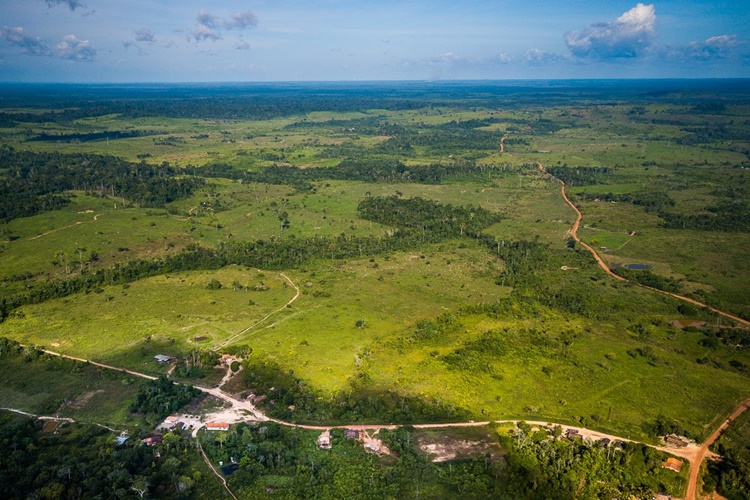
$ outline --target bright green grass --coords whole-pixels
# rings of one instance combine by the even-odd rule
[[[634,359],[626,352],[644,345],[621,327],[599,323],[575,322],[554,316],[550,319],[518,321],[513,319],[493,320],[483,317],[466,319],[467,331],[460,337],[438,345],[428,345],[402,353],[386,347],[375,351],[369,362],[372,377],[383,386],[390,386],[394,379],[398,388],[468,408],[492,418],[519,418],[567,423],[581,422],[589,426],[616,431],[625,437],[643,438],[642,424],[664,413],[694,432],[705,435],[714,416],[728,411],[748,392],[748,377],[695,364],[694,358],[706,353],[698,345],[696,335],[678,332],[649,343],[657,353],[658,361],[654,367],[643,358]],[[515,329],[521,325],[546,329],[553,332],[574,328],[581,334],[574,342],[569,359],[535,353],[531,347],[513,349],[506,355],[490,362],[494,375],[485,370],[468,371],[447,369],[439,356],[449,353],[462,342],[490,329],[504,328]],[[543,367],[548,369],[549,375],[541,371]]]
[[[222,270],[207,272],[180,273],[142,280],[127,286],[108,286],[100,293],[81,294],[36,305],[21,308],[24,317],[9,320],[0,327],[2,334],[24,343],[44,345],[57,351],[89,359],[104,360],[118,364],[118,354],[136,348],[147,351],[138,357],[143,358],[149,371],[157,368],[151,357],[156,353],[178,355],[193,348],[217,346],[234,335],[251,326],[281,307],[293,297],[295,292],[278,273],[265,272],[233,266]],[[262,283],[271,288],[266,291],[232,290],[234,280],[245,286],[253,287]],[[210,279],[217,279],[225,286],[219,290],[208,290],[206,286]]]
[[[661,221],[656,215],[648,214],[642,209],[628,203],[581,202],[581,209],[584,215],[583,224],[593,226],[589,228],[584,227],[578,234],[584,241],[597,247],[606,246],[609,250],[600,254],[607,263],[643,263],[653,265],[656,272],[685,279],[685,291],[705,290],[716,305],[734,312],[750,313],[750,285],[747,279],[750,269],[748,254],[750,247],[750,235],[743,233],[732,233],[669,229],[660,227]],[[635,236],[628,236],[630,231],[636,231]]]

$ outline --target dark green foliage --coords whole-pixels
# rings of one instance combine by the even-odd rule
[[[578,186],[602,184],[606,184],[610,181],[609,176],[615,172],[615,169],[610,167],[570,167],[566,166],[550,166],[546,167],[547,172],[557,178],[562,180],[566,185],[573,186]]]
[[[571,442],[566,439],[552,441],[546,432],[533,433],[528,426],[521,425],[512,435],[501,440],[506,452],[506,480],[501,483],[502,492],[510,498],[519,499],[543,499],[547,500],[639,498],[651,498],[656,493],[664,493],[679,496],[683,493],[675,480],[674,473],[661,468],[661,462],[666,460],[667,455],[645,445],[626,443],[622,450],[595,444],[587,445],[579,441]]]
[[[159,167],[149,165],[130,163],[115,157],[83,154],[38,153],[15,151],[10,147],[0,148],[0,164],[4,168],[0,177],[0,220],[6,222],[15,218],[29,216],[59,207],[69,202],[59,194],[71,190],[77,190],[121,197],[145,206],[160,206],[192,194],[193,189],[204,184],[202,179],[173,177],[180,172],[165,164]]]
[[[463,370],[471,372],[493,372],[492,362],[505,355],[508,351],[507,332],[499,331],[490,331],[484,333],[479,339],[467,342],[463,346],[444,356],[441,359],[449,368]]]
[[[692,439],[696,437],[689,431],[684,428],[677,422],[663,415],[659,415],[654,421],[643,425],[643,429],[645,432],[653,437],[661,437],[671,435],[685,436]]]
[[[54,434],[40,434],[42,422],[9,415],[3,412],[0,416],[0,497],[7,499],[38,498],[90,499],[103,498],[140,498],[136,490],[145,487],[145,498],[187,498],[193,493],[219,498],[219,486],[207,473],[189,439],[172,434],[156,447],[148,447],[142,444],[138,436],[134,436],[118,447],[115,443],[115,435],[105,428],[92,425],[65,424]],[[161,458],[154,457],[157,451]]]
[[[238,169],[225,164],[210,164],[203,167],[197,167],[186,169],[190,174],[208,177],[222,177],[253,182],[291,186],[300,191],[308,191],[313,189],[312,182],[324,180],[355,180],[368,182],[440,184],[447,181],[464,180],[486,180],[496,171],[496,167],[457,162],[449,165],[435,164],[423,166],[406,166],[401,161],[390,158],[364,158],[360,157],[343,160],[335,167],[303,168],[273,165],[253,172]]]
[[[240,424],[226,434],[205,433],[201,435],[204,449],[214,462],[236,460],[237,469],[227,479],[231,488],[243,498],[262,498],[270,493],[279,498],[338,498],[345,499],[422,498],[497,498],[497,484],[503,479],[501,463],[488,456],[442,464],[433,464],[415,447],[415,441],[409,430],[381,431],[378,436],[394,454],[382,458],[366,452],[361,442],[344,438],[344,431],[337,429],[332,430],[333,449],[323,451],[316,449],[314,442],[319,433],[283,427],[273,423],[261,423],[253,425]]]
[[[673,229],[694,229],[708,231],[743,232],[750,232],[750,203],[744,200],[728,200],[707,208],[708,213],[690,214],[683,214],[660,211],[659,216],[665,220],[664,226]]]
[[[402,199],[396,196],[390,197],[369,197],[361,201],[357,209],[361,218],[383,224],[421,233],[429,233],[434,237],[446,238],[477,234],[483,229],[502,220],[499,215],[478,207],[454,207],[450,205],[444,205],[420,198]]]
[[[498,278],[497,284],[516,288],[527,288],[538,283],[541,271],[549,267],[549,246],[536,240],[500,241],[486,235],[479,235],[478,239],[496,255],[503,260],[505,268]]]
[[[418,341],[436,341],[438,342],[445,341],[447,337],[451,336],[459,332],[462,328],[462,324],[454,314],[450,313],[444,313],[433,320],[420,320],[417,324],[417,330],[410,339]]]
[[[715,485],[716,491],[730,500],[746,500],[750,491],[750,412],[746,411],[733,422],[714,446],[714,451],[721,456],[721,460],[708,460],[708,470],[710,475],[704,482],[709,485]]]
[[[641,192],[618,194],[614,194],[610,192],[606,193],[585,192],[578,194],[578,198],[584,201],[588,201],[599,200],[605,202],[625,202],[644,207],[649,212],[660,210],[665,207],[670,207],[675,205],[675,201],[664,191],[641,191]]]
[[[152,420],[159,420],[175,412],[201,394],[201,391],[191,386],[176,384],[165,377],[160,377],[158,379],[148,382],[137,395],[135,400],[130,407],[130,411],[136,413],[145,414],[153,417]]]
[[[162,134],[161,132],[153,131],[132,130],[128,131],[120,131],[116,130],[114,131],[88,132],[64,134],[55,134],[41,133],[27,140],[30,141],[63,142],[85,142],[112,139],[120,139]]]
[[[630,281],[638,283],[642,285],[672,293],[679,293],[681,289],[680,283],[673,278],[658,275],[649,270],[633,270],[623,267],[613,269],[614,273]]]

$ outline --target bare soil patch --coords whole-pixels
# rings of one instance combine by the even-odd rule
[[[73,400],[67,403],[67,407],[68,406],[75,409],[79,409],[86,405],[95,395],[101,393],[106,392],[100,388],[99,390],[91,391],[82,394]]]
[[[419,433],[415,436],[419,449],[427,453],[432,462],[443,462],[460,459],[468,459],[489,454],[494,459],[500,456],[500,448],[491,435],[486,432],[457,433],[449,432],[434,432]]]

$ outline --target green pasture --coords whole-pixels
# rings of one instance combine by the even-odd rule
[[[641,263],[653,265],[655,272],[683,279],[686,293],[703,290],[703,300],[708,299],[712,305],[738,313],[750,311],[747,299],[750,295],[748,254],[750,247],[750,236],[744,233],[712,232],[693,230],[668,229],[661,227],[661,220],[654,214],[648,214],[641,208],[628,203],[586,202],[579,205],[584,216],[579,236],[598,250],[602,258],[608,263]],[[635,231],[634,236],[629,236],[630,231]],[[607,251],[602,251],[601,246],[607,247]]]
[[[25,361],[22,356],[12,356],[5,354],[0,365],[0,375],[4,383],[0,386],[0,406],[12,408],[36,414],[68,417],[80,422],[94,422],[114,426],[138,426],[138,420],[131,415],[127,407],[140,387],[140,380],[126,375],[67,360],[55,359]]]
[[[15,318],[0,325],[0,333],[23,343],[39,345],[67,354],[157,373],[166,371],[153,360],[154,354],[181,355],[194,348],[218,347],[223,342],[253,325],[283,306],[295,295],[295,290],[277,273],[232,267],[221,270],[208,272],[181,273],[146,279],[128,285],[104,287],[100,293],[82,294],[21,308]],[[220,290],[207,289],[210,280],[217,280],[223,285]],[[137,361],[137,366],[122,362],[121,355],[129,355]],[[234,282],[249,289],[233,289]],[[269,289],[255,291],[256,287]]]
[[[641,357],[634,359],[627,352],[644,346],[622,325],[570,321],[561,317],[543,320],[466,318],[467,330],[457,338],[442,340],[439,345],[412,346],[404,352],[381,347],[368,359],[369,373],[378,384],[387,387],[395,381],[398,389],[472,409],[477,418],[516,418],[578,424],[611,431],[636,439],[646,439],[641,425],[661,415],[666,415],[704,438],[715,415],[726,413],[748,394],[748,376],[696,364],[695,358],[708,353],[698,345],[696,335],[673,331],[668,327],[656,328],[648,343],[657,355],[655,364]],[[572,329],[580,334],[565,353],[544,351],[520,334],[508,335],[508,351],[505,355],[483,357],[482,365],[470,370],[448,369],[442,358],[486,331],[503,328],[512,331],[521,327],[541,329],[549,335]],[[724,362],[734,354],[723,353]]]
[[[0,244],[0,280],[24,273],[57,278],[138,258],[156,258],[183,250],[190,242],[213,246],[222,242],[316,237],[382,235],[393,229],[358,218],[356,207],[367,196],[419,197],[455,205],[479,205],[504,217],[485,231],[499,242],[538,238],[557,252],[528,300],[534,302],[560,289],[579,291],[606,312],[583,317],[537,304],[535,314],[519,311],[504,318],[464,314],[460,331],[434,342],[410,340],[420,322],[466,306],[506,300],[512,291],[494,283],[504,264],[470,239],[443,242],[410,251],[346,261],[317,261],[284,271],[302,290],[299,299],[285,308],[296,292],[279,273],[238,267],[161,276],[20,308],[0,326],[0,336],[157,375],[168,371],[153,360],[155,354],[183,355],[193,349],[217,348],[226,342],[251,345],[255,356],[271,358],[325,396],[348,389],[353,378],[366,372],[373,387],[448,402],[471,411],[477,420],[515,418],[578,423],[643,440],[642,424],[663,414],[703,437],[709,425],[749,394],[747,374],[731,367],[731,360],[750,364],[746,352],[701,347],[701,335],[672,328],[678,302],[604,277],[589,258],[566,248],[575,213],[560,197],[560,184],[531,168],[519,174],[509,169],[481,182],[452,182],[436,185],[320,181],[307,193],[289,187],[211,179],[192,196],[160,209],[133,207],[125,200],[76,193],[67,208],[9,222],[2,228],[9,237]],[[507,131],[530,144],[509,144],[503,156],[497,151],[475,154],[470,143],[454,157],[477,156],[477,163],[516,166],[527,164],[615,167],[606,184],[572,187],[571,192],[628,194],[646,190],[666,191],[676,204],[668,209],[680,213],[699,213],[717,202],[722,177],[747,160],[742,140],[679,144],[686,127],[745,119],[748,109],[733,106],[726,116],[694,117],[684,105],[645,104],[643,117],[630,115],[631,105],[587,105],[516,108],[439,105],[404,111],[322,112],[264,120],[125,119],[117,115],[87,118],[68,124],[27,124],[0,130],[0,141],[19,149],[116,155],[129,160],[199,166],[218,161],[251,171],[273,164],[329,167],[341,160],[322,155],[332,145],[374,148],[383,137],[344,133],[334,127],[283,129],[300,120],[319,122],[384,116],[384,121],[417,130],[453,121],[490,118],[506,119],[485,129]],[[579,235],[609,263],[651,263],[655,272],[682,280],[684,290],[731,312],[750,314],[748,234],[664,229],[658,216],[630,203],[579,202],[583,217]],[[25,370],[6,364],[0,371],[11,383],[0,391],[0,400],[36,411],[50,408],[58,394],[73,401],[82,394],[81,382],[59,374],[59,386],[49,380],[55,372]],[[75,410],[77,417],[127,423],[115,395],[136,390],[116,378],[85,386],[91,401]],[[26,131],[57,133],[134,129],[158,131],[158,135],[77,143],[25,142]],[[504,331],[505,350],[498,356],[478,355],[470,369],[449,366],[445,360],[489,331]],[[430,146],[416,146],[410,157],[391,156],[409,165],[454,161]],[[551,132],[535,132],[540,117],[563,127]],[[562,332],[574,332],[572,344],[559,348]],[[4,281],[2,290],[21,291],[24,283]],[[650,335],[640,338],[633,332],[636,324],[645,325]],[[206,288],[212,278],[223,284],[220,290]],[[647,346],[653,356],[631,355]],[[563,263],[576,269],[560,272]]]

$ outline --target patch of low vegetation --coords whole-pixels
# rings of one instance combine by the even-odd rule
[[[750,489],[750,412],[744,411],[729,427],[718,441],[713,445],[713,451],[719,454],[721,458],[717,460],[708,460],[708,474],[703,478],[704,490],[707,494],[715,491],[730,500],[741,500],[747,498],[747,493]]]

